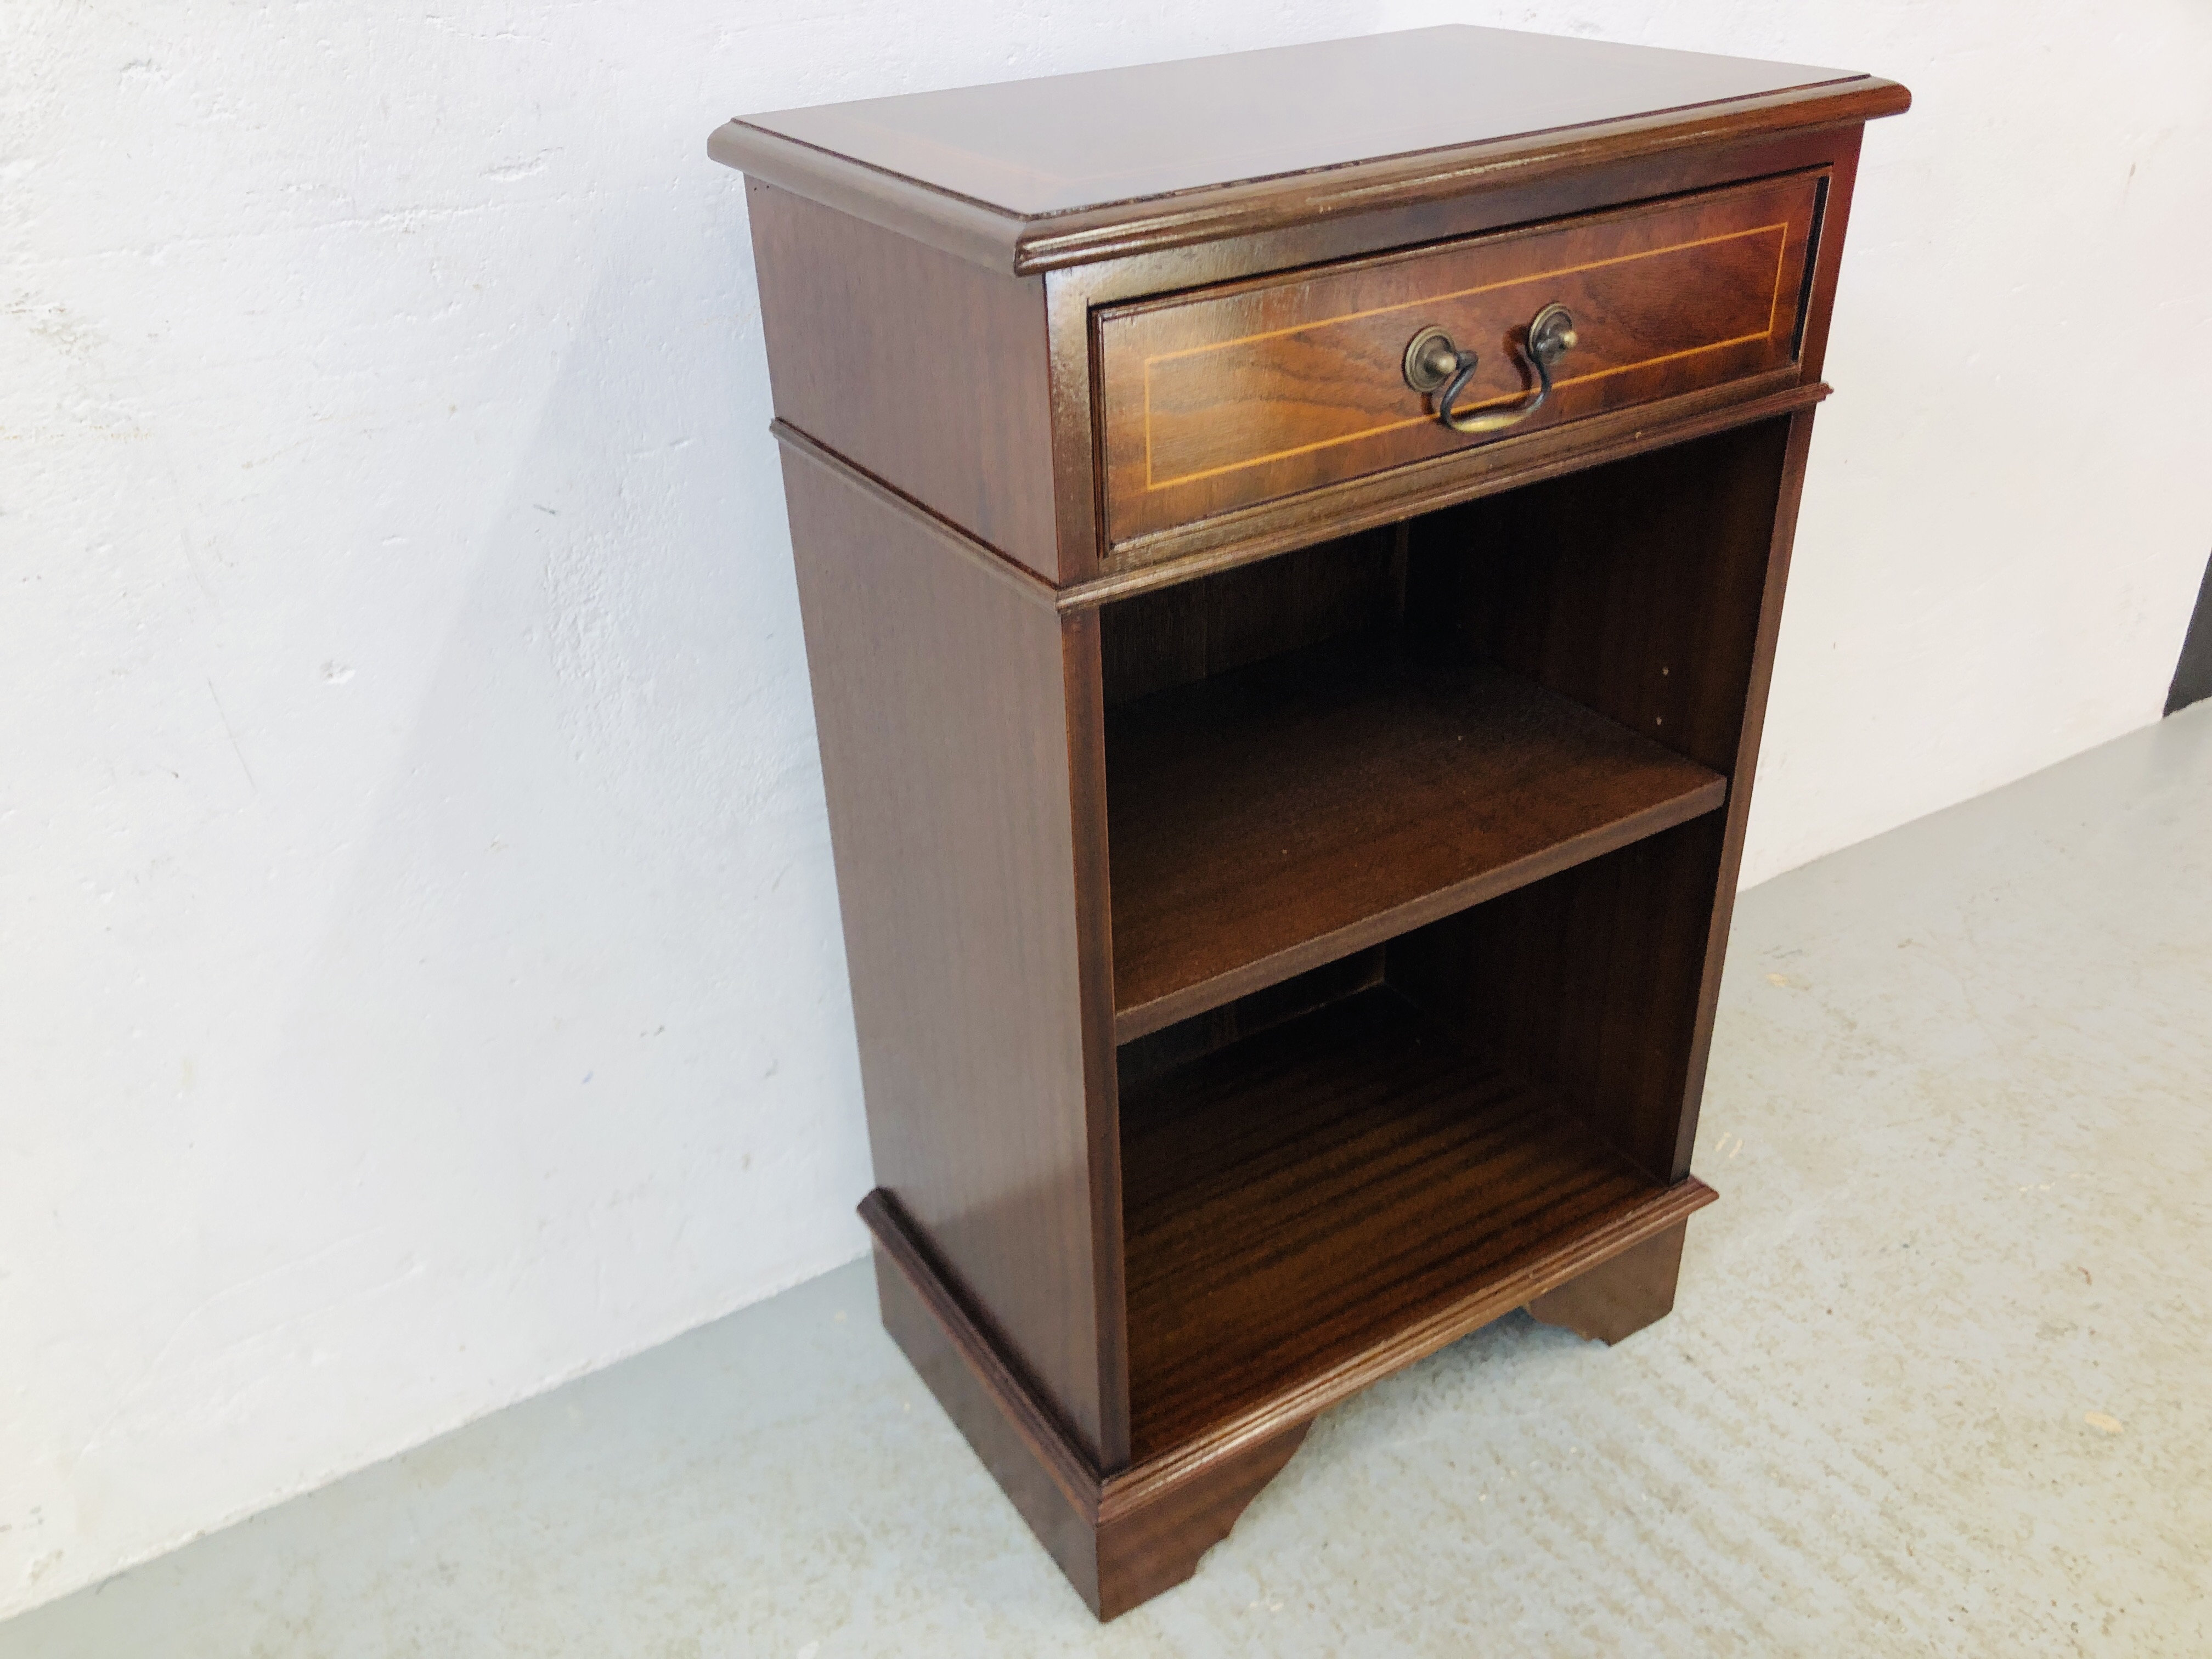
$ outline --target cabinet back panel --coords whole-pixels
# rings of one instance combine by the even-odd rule
[[[1385,946],[1375,945],[1120,1045],[1117,1053],[1117,1081],[1125,1096],[1172,1069],[1383,982]]]
[[[1721,859],[1725,817],[1714,813],[1559,873],[1393,940],[1388,949],[1387,981],[1467,1043],[1503,1056],[1549,1101],[1582,1121],[1656,1181],[1674,1181],[1676,1138],[1686,1103],[1694,1024]]]
[[[1396,625],[1403,611],[1405,527],[1391,525],[1117,602],[1103,608],[1102,637],[1106,706],[1110,708],[1158,691],[1190,684],[1345,634]]]
[[[1410,521],[1407,601],[1407,629],[1495,660],[1711,769],[1730,774],[1736,765],[1789,431],[1787,420],[1773,420],[1482,500]]]

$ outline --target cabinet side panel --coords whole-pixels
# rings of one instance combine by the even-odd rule
[[[875,1168],[1012,1358],[1093,1457],[1112,1449],[1120,1405],[1103,1384],[1102,1313],[1095,1242],[1076,872],[1062,628],[1052,609],[946,550],[927,526],[789,451],[784,469]]]
[[[1043,279],[1006,276],[751,179],[748,198],[775,411],[781,418],[1032,569],[1052,578],[1058,568]]]
[[[1097,611],[1066,614],[1060,618],[1073,831],[1085,1090],[1088,1104],[1088,1162],[1102,1413],[1097,1453],[1099,1467],[1111,1472],[1128,1459],[1124,1253],[1114,987],[1101,622]]]
[[[1674,1169],[1686,1174],[1692,1157],[1745,839],[1814,422],[1814,411],[1808,409],[1790,420],[1765,571],[1764,586],[1727,809],[1725,835],[1687,1072],[1685,1106],[1678,1127]]]

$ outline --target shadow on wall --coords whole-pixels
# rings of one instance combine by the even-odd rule
[[[2212,696],[2212,562],[2209,561],[2164,709],[2167,716]]]

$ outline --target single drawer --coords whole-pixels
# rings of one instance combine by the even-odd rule
[[[1796,362],[1810,256],[1826,172],[1823,170],[1097,312],[1109,546],[1119,551],[1150,535],[1220,514],[1612,410],[1787,368]],[[1542,380],[1530,352],[1530,327],[1553,307],[1567,315],[1538,334],[1548,342],[1549,394],[1532,409]],[[1415,389],[1440,373],[1457,387],[1451,410],[1474,433],[1453,430],[1437,419],[1437,392]],[[1449,337],[1408,362],[1408,347],[1432,328]]]

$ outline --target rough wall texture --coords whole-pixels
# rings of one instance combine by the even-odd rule
[[[0,15],[0,1613],[52,1595],[850,1257],[868,1163],[738,179],[703,161],[703,135],[729,112],[1457,19],[1875,69],[1913,85],[1920,107],[1872,131],[1786,629],[1748,874],[1755,878],[2039,767],[2157,715],[2212,528],[2201,388],[2212,378],[2203,181],[2212,173],[2212,20],[2182,1],[1751,9],[1714,0],[1488,6],[1226,0],[1211,6],[517,4],[14,1]]]

